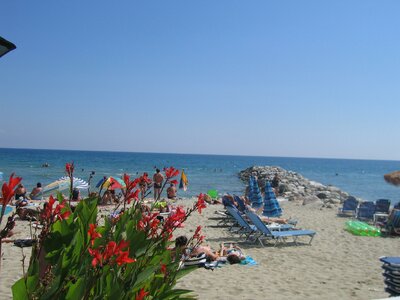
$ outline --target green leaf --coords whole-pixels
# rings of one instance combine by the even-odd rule
[[[199,268],[196,266],[189,267],[191,266],[188,267],[183,268],[185,269],[180,269],[178,272],[177,277],[176,275],[176,280],[177,280],[185,276],[191,272]]]
[[[27,289],[28,293],[30,293],[36,291],[38,283],[39,283],[39,278],[38,274],[37,274],[33,276],[29,276],[27,279]]]
[[[28,300],[28,295],[25,284],[25,280],[24,278],[20,278],[12,287],[12,289],[13,299],[24,300]]]
[[[168,300],[169,299],[196,299],[196,296],[194,295],[186,295],[184,294],[188,294],[193,293],[193,291],[184,289],[172,289],[174,290],[169,290],[158,295],[157,296],[158,299]],[[186,297],[182,297],[183,294]]]
[[[73,300],[78,299],[82,299],[83,296],[85,292],[86,282],[84,278],[79,278],[75,283],[70,285],[68,289],[67,295],[66,295],[65,299],[69,299]]]
[[[159,267],[159,265],[155,265],[157,266],[151,266],[138,274],[136,281],[135,281],[133,286],[132,289],[134,289],[139,286],[146,281],[151,282],[154,276],[155,272]]]

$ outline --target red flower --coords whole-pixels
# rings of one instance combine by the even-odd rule
[[[199,237],[200,236],[200,232],[202,228],[203,227],[199,225],[196,229],[195,234],[194,232],[193,238],[195,238],[195,239]]]
[[[166,275],[167,271],[167,268],[165,264],[161,264],[161,266],[160,270],[162,274]]]
[[[106,246],[105,250],[103,254],[103,258],[104,260],[108,260],[110,258],[114,255],[117,255],[119,252],[117,248],[117,245],[115,241],[110,241]]]
[[[201,213],[202,209],[207,207],[206,203],[204,199],[204,194],[201,193],[198,197],[198,200],[196,204],[195,205],[195,206],[198,210],[201,215]]]
[[[153,181],[147,176],[149,175],[145,172],[140,178],[139,176],[139,182],[142,184],[149,184]]]
[[[135,298],[135,300],[143,300],[145,296],[149,294],[147,291],[146,293],[143,287],[138,293]]]
[[[157,219],[158,213],[151,213],[153,214],[144,213],[142,214],[142,219],[140,220],[139,221],[137,225],[137,229],[143,231],[148,231],[148,235],[153,237],[157,235],[158,226],[161,220]]]
[[[136,259],[133,259],[128,257],[129,253],[129,251],[120,251],[119,255],[118,256],[115,261],[120,266],[124,264],[136,262]]]
[[[167,233],[168,238],[171,238],[171,235],[174,229],[181,227],[183,223],[186,218],[186,213],[184,209],[182,207],[178,206],[175,212],[170,214],[170,215],[164,222],[163,232]]]
[[[89,254],[94,257],[91,263],[93,267],[96,267],[98,263],[102,267],[103,257],[99,251],[98,249],[94,249],[88,248]]]
[[[22,178],[20,177],[14,177],[14,173],[12,173],[9,179],[8,185],[5,181],[3,184],[2,189],[2,198],[0,198],[0,203],[5,206],[6,205],[10,202],[11,198],[14,196],[15,192],[15,187],[21,182]]]
[[[126,186],[126,189],[129,191],[136,187],[139,182],[139,178],[134,179],[136,180],[130,181],[130,176],[128,174],[124,174],[123,176],[123,180]]]
[[[174,168],[175,167],[170,167],[168,168],[164,168],[165,173],[167,180],[174,177],[179,175],[179,170]]]
[[[170,183],[176,185],[178,184],[178,180],[171,180]]]
[[[137,188],[135,191],[128,193],[130,194],[126,196],[126,200],[129,205],[132,199],[136,201],[139,199],[138,196],[140,191]]]
[[[91,241],[91,245],[93,246],[95,239],[102,237],[103,236],[99,233],[95,231],[96,227],[96,225],[94,224],[89,224],[89,228],[90,227],[88,231],[88,235],[89,235]]]
[[[59,219],[62,220],[66,219],[70,216],[71,212],[69,210],[65,210],[63,213],[62,211],[65,207],[65,200],[61,203],[56,206],[54,210],[53,211],[53,206],[55,202],[55,200],[52,195],[49,197],[49,201],[44,207],[41,214],[42,219],[43,219],[49,223],[52,223],[55,219]]]
[[[89,248],[88,250],[90,255],[94,257],[92,261],[92,266],[95,267],[99,264],[102,265],[107,263],[111,265],[116,263],[120,266],[124,264],[131,263],[135,262],[137,260],[128,257],[129,253],[129,249],[125,251],[122,251],[123,249],[128,247],[129,243],[123,240],[121,240],[117,246],[116,241],[110,241],[106,246],[102,253],[99,251],[104,247],[102,246],[97,249],[93,249]]]
[[[74,168],[74,164],[73,162],[71,163],[66,163],[65,168],[65,170],[68,176],[71,177],[73,176]]]

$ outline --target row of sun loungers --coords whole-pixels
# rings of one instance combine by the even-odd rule
[[[244,214],[234,207],[228,206],[226,208],[228,216],[220,223],[226,224],[230,222],[231,225],[229,229],[233,232],[245,237],[245,241],[259,242],[261,246],[265,246],[263,241],[273,241],[275,246],[281,243],[285,244],[289,238],[292,239],[293,243],[297,245],[298,238],[306,236],[310,238],[309,243],[310,245],[316,232],[311,230],[302,230],[294,228],[294,226],[289,224],[280,224],[267,226],[256,213],[245,209]]]
[[[375,202],[369,201],[362,202],[358,202],[354,197],[351,196],[343,202],[343,206],[339,208],[338,215],[341,216],[347,216],[356,218],[363,221],[369,221],[374,223],[380,226],[382,231],[390,235],[393,234],[400,234],[400,204],[395,205],[390,211],[391,201],[387,199],[379,199]]]

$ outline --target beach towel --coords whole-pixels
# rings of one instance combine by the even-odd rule
[[[248,256],[246,256],[246,258],[239,263],[242,265],[247,265],[252,266],[257,265],[257,263],[252,257]]]

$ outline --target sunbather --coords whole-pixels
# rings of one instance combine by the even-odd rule
[[[270,224],[270,223],[287,224],[291,223],[289,219],[282,218],[276,217],[272,217],[260,216],[261,220],[265,223]],[[246,209],[255,213],[258,214],[262,211],[263,207],[262,206],[257,210],[251,207],[250,201],[249,201],[248,197],[244,196],[240,197],[244,202],[246,205]]]
[[[230,264],[234,264],[239,263],[246,258],[242,250],[239,246],[232,244],[232,243],[227,247],[226,247],[223,242],[220,246],[220,250],[219,255],[221,257],[226,257],[226,259]]]

